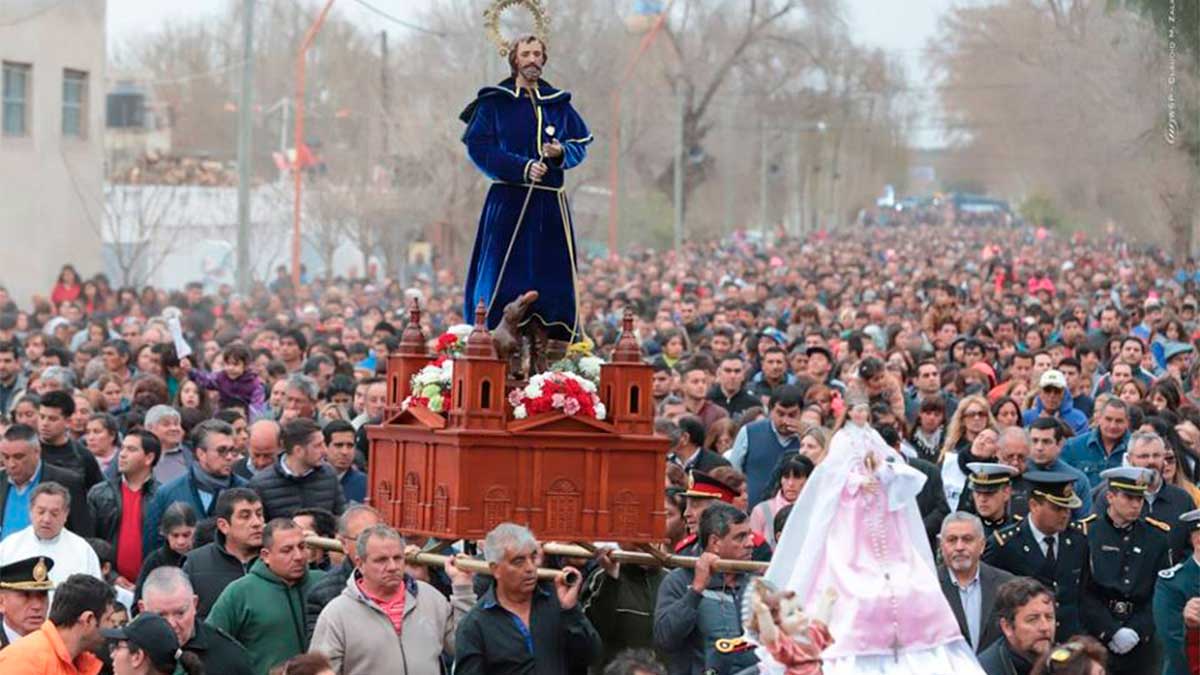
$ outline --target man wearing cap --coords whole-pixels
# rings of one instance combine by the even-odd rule
[[[1064,423],[1056,418],[1043,417],[1033,421],[1027,432],[1030,450],[1028,468],[1034,470],[1068,473],[1075,477],[1074,490],[1082,501],[1081,507],[1073,512],[1073,518],[1077,520],[1091,514],[1092,504],[1091,485],[1086,475],[1078,469],[1063,461],[1061,457],[1066,430]]]
[[[1055,417],[1067,423],[1076,435],[1084,433],[1088,426],[1088,419],[1083,413],[1075,409],[1067,388],[1066,376],[1059,370],[1051,369],[1042,373],[1039,382],[1039,393],[1032,407],[1023,414],[1024,426],[1029,427],[1038,417]]]
[[[988,539],[997,531],[1013,525],[1022,520],[1022,516],[1012,514],[1009,509],[1012,492],[1011,481],[1017,474],[1017,469],[1007,465],[996,463],[970,462],[967,466],[971,472],[969,478],[971,504],[974,512],[981,520],[985,535],[984,540]]]
[[[183,650],[195,654],[203,664],[207,672],[216,675],[252,675],[249,658],[244,648],[224,631],[215,628],[197,619],[197,612],[199,601],[187,576],[179,567],[165,566],[153,570],[146,578],[139,603],[139,611],[157,613],[165,618]]]
[[[100,628],[109,619],[116,603],[114,590],[102,580],[88,575],[75,574],[56,587],[56,594],[46,621],[36,630],[0,651],[0,673],[7,675],[98,675],[104,664],[94,653],[103,648],[105,641]]]
[[[177,639],[169,624],[163,617],[151,612],[145,612],[123,627],[102,630],[103,637],[112,642],[111,655],[116,673],[175,673],[177,665],[182,665],[185,673],[191,673],[196,664],[194,655],[182,656]]]
[[[1189,549],[1186,532],[1181,528],[1174,528],[1180,516],[1193,508],[1194,504],[1187,492],[1176,486],[1165,483],[1162,478],[1167,450],[1163,439],[1153,432],[1139,431],[1130,437],[1125,462],[1127,466],[1152,470],[1141,511],[1142,515],[1151,517],[1170,526],[1169,540],[1174,559],[1184,559]],[[1102,482],[1093,489],[1093,512],[1098,515],[1107,512],[1109,489],[1102,477]]]
[[[730,504],[737,496],[731,488],[722,482],[701,471],[692,471],[689,475],[688,489],[682,495],[688,499],[683,516],[689,534],[677,544],[675,552],[681,555],[698,555],[702,547],[698,543],[698,523],[704,511],[714,504],[722,502]]]
[[[1035,471],[1024,474],[1031,487],[1029,502],[1029,517],[1019,523],[994,533],[984,552],[983,561],[1016,575],[1034,577],[1055,591],[1058,621],[1057,637],[1061,640],[1080,632],[1079,601],[1080,588],[1087,580],[1089,554],[1087,537],[1080,527],[1070,524],[1071,511],[1082,503],[1073,490],[1073,476],[1061,473]]]
[[[1156,581],[1152,607],[1154,623],[1163,647],[1163,675],[1193,675],[1200,666],[1200,650],[1200,611],[1200,572],[1200,509],[1187,512],[1180,517],[1181,528],[1188,532],[1193,551],[1184,561],[1168,569],[1160,571]]]
[[[830,349],[823,345],[817,344],[806,347],[805,352],[808,359],[807,366],[807,374],[817,381],[837,390],[843,393],[845,392],[845,384],[831,375],[836,361]]]
[[[49,592],[54,588],[48,571],[55,565],[52,559],[45,557],[31,557],[9,563],[0,567],[0,620],[0,650],[22,637],[38,629],[45,621],[49,604]]]
[[[1170,557],[1167,533],[1171,527],[1157,520],[1142,517],[1141,512],[1153,474],[1152,470],[1133,467],[1121,467],[1103,471],[1107,486],[1107,507],[1102,515],[1093,514],[1081,522],[1088,536],[1091,564],[1087,582],[1081,591],[1081,606],[1084,625],[1088,632],[1108,647],[1112,655],[1107,665],[1110,674],[1156,672],[1160,655],[1156,647],[1151,601],[1153,597],[1156,574],[1170,565]]]

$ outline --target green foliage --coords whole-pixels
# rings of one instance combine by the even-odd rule
[[[1018,212],[1028,223],[1045,227],[1053,230],[1062,229],[1064,224],[1062,214],[1052,198],[1043,193],[1039,192],[1030,195],[1018,206]]]

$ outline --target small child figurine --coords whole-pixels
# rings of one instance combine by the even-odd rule
[[[746,629],[757,636],[757,640],[784,669],[785,675],[822,675],[821,653],[834,642],[825,621],[805,614],[793,591],[777,591],[768,583],[760,579],[752,581],[751,591],[748,597],[750,614]],[[831,591],[823,596],[824,609],[817,614],[827,615],[834,599]]]
[[[222,371],[212,372],[193,368],[190,359],[182,359],[181,364],[191,380],[204,389],[215,390],[219,393],[220,407],[225,408],[231,407],[240,408],[247,411],[248,419],[252,421],[262,416],[266,410],[265,392],[260,378],[250,367],[251,353],[243,343],[232,343],[224,348],[221,356],[224,365]]]

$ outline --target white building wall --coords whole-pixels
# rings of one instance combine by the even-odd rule
[[[101,270],[100,222],[102,217],[104,105],[106,50],[106,0],[0,0],[0,61],[32,64],[30,135],[20,138],[0,136],[0,281],[24,309],[35,292],[48,297],[61,265],[71,261],[85,278]],[[86,139],[64,138],[62,132],[63,69],[85,71],[88,75]]]

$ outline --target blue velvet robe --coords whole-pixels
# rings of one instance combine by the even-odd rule
[[[565,171],[582,163],[592,138],[584,121],[570,104],[571,94],[540,81],[535,101],[526,90],[517,90],[512,77],[496,86],[484,87],[461,117],[468,125],[463,139],[472,162],[492,181],[482,212],[465,288],[464,320],[473,324],[476,305],[481,299],[488,309],[487,326],[494,329],[501,323],[504,306],[528,290],[537,290],[540,296],[525,318],[539,321],[546,327],[550,338],[574,342],[577,334],[576,253],[570,209],[563,188]],[[541,145],[557,139],[565,151],[560,158],[546,160],[549,170],[530,192],[529,169],[539,158]],[[517,223],[528,194],[529,202],[522,222]],[[546,128],[553,126],[553,139]]]

